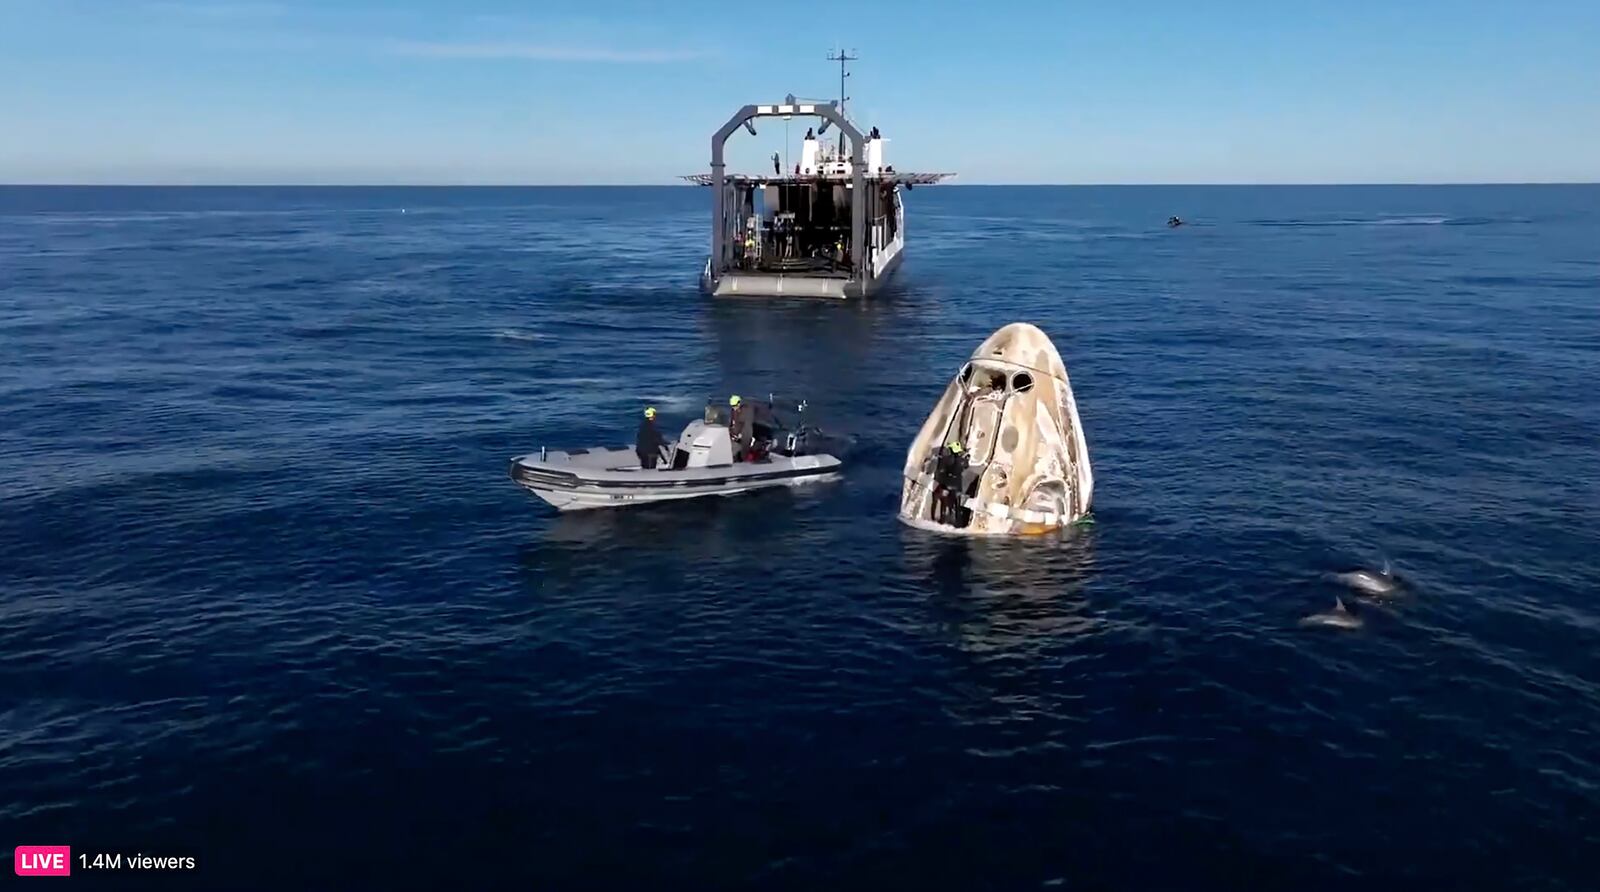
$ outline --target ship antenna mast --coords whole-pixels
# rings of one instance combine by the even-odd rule
[[[848,52],[841,48],[836,51],[831,51],[827,58],[830,61],[838,61],[840,66],[840,88],[839,111],[841,116],[845,115],[845,105],[848,98],[845,91],[845,79],[850,76],[846,68],[846,63],[859,59],[859,55],[851,55],[857,51],[853,48]],[[845,134],[842,127],[840,131],[839,150],[841,157],[845,151]]]

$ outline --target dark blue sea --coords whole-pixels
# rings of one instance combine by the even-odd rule
[[[908,194],[909,255],[893,288],[864,303],[711,300],[694,288],[708,240],[709,194],[684,188],[0,188],[0,845],[72,845],[72,852],[194,856],[192,872],[83,871],[105,885],[247,889],[533,888],[559,890],[1594,889],[1600,881],[1600,186],[927,188]],[[983,336],[1019,319],[1049,332],[1069,367],[1097,473],[1095,523],[1058,540],[973,541],[910,530],[895,519],[904,449],[949,378]],[[841,482],[727,500],[560,516],[507,479],[507,459],[542,446],[627,445],[645,404],[674,428],[729,392],[806,396],[825,426],[856,438]],[[1393,604],[1357,603],[1366,625],[1353,632],[1298,627],[1342,591],[1330,572],[1389,561],[1408,583]]]

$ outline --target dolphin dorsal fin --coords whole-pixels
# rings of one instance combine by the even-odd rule
[[[1347,607],[1340,596],[1336,595],[1335,598],[1335,605],[1334,610],[1339,613],[1350,613]]]

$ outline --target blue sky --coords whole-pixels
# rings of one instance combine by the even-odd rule
[[[0,0],[0,182],[241,183],[657,183],[707,168],[709,134],[741,104],[837,93],[837,69],[823,58],[833,45],[857,48],[851,115],[890,136],[890,161],[902,169],[959,171],[962,182],[1154,183],[1600,181],[1600,2],[1431,2],[1002,2],[698,3],[394,0]],[[805,122],[767,122],[730,140],[730,161],[757,170],[774,150],[796,153]]]

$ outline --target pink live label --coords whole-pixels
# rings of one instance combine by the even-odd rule
[[[70,876],[71,859],[70,846],[19,846],[15,848],[14,865],[16,876]]]

